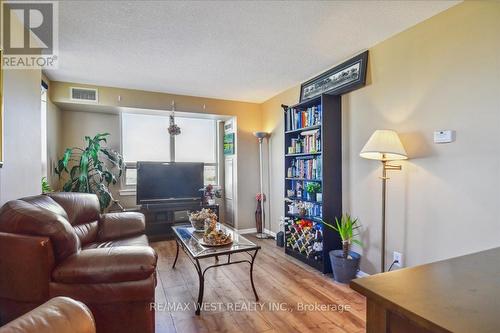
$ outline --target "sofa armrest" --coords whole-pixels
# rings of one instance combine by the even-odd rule
[[[89,309],[82,303],[66,297],[56,297],[0,328],[0,333],[15,333],[19,332],[30,333],[96,333],[95,325],[93,316]]]
[[[57,282],[73,284],[82,283],[111,283],[142,280],[151,276],[154,272],[156,268],[157,256],[155,252],[151,247],[143,246],[124,246],[122,247],[100,248],[83,250],[65,260],[55,268],[52,275],[52,279]]]
[[[54,265],[54,254],[51,241],[48,237],[32,236],[28,235],[14,234],[0,232],[0,295],[4,298],[30,303],[40,303],[48,299],[50,278]],[[2,313],[3,320],[6,316],[10,319],[8,314]]]
[[[126,237],[144,234],[145,230],[145,218],[142,213],[132,212],[121,212],[117,213],[109,213],[101,215],[99,224],[98,239],[99,241],[103,241],[123,238]]]

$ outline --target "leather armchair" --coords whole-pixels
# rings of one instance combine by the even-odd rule
[[[0,333],[17,333],[21,332],[26,333],[96,333],[94,319],[89,309],[83,303],[64,297],[56,297],[0,328]]]
[[[145,217],[139,213],[118,213],[100,214],[99,202],[95,195],[78,193],[53,193],[14,200],[7,203],[0,209],[0,323],[5,323],[33,309],[53,297],[66,296],[85,303],[93,313],[98,332],[154,332],[154,312],[149,305],[154,301],[157,255],[149,245],[145,232]]]

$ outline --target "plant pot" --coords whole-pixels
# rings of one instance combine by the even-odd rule
[[[316,201],[316,193],[311,193],[307,192],[307,200],[310,201]]]
[[[343,252],[342,250],[333,250],[329,252],[332,269],[335,281],[342,283],[348,283],[355,278],[357,273],[359,270],[361,255],[353,251],[349,251],[349,258],[342,258]]]

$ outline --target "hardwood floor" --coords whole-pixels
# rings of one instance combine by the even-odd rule
[[[251,287],[248,264],[238,264],[210,269],[205,276],[205,288],[204,303],[211,308],[201,312],[201,316],[195,316],[194,307],[198,292],[198,277],[194,266],[181,249],[175,270],[171,268],[175,255],[175,241],[166,241],[151,243],[159,255],[158,274],[158,284],[156,290],[156,333],[176,332],[180,333],[203,332],[287,332],[365,332],[365,298],[348,287],[334,282],[331,277],[322,274],[284,254],[283,249],[275,246],[275,242],[271,240],[260,240],[247,234],[248,238],[262,246],[257,256],[254,269],[254,281],[261,301],[256,304]],[[314,308],[307,310],[299,308],[303,306],[311,307],[331,305],[329,309]],[[205,266],[213,262],[213,257],[202,262]],[[232,260],[236,260],[245,254],[232,255]],[[339,306],[343,306],[345,310],[340,312]]]

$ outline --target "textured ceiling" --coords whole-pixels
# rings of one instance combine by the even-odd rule
[[[59,69],[46,72],[52,80],[64,81],[246,101],[260,102],[325,70],[355,54],[456,4],[452,1],[336,1],[329,2],[297,1],[196,2],[138,1],[133,2],[113,1],[60,1],[59,44],[60,50]]]

